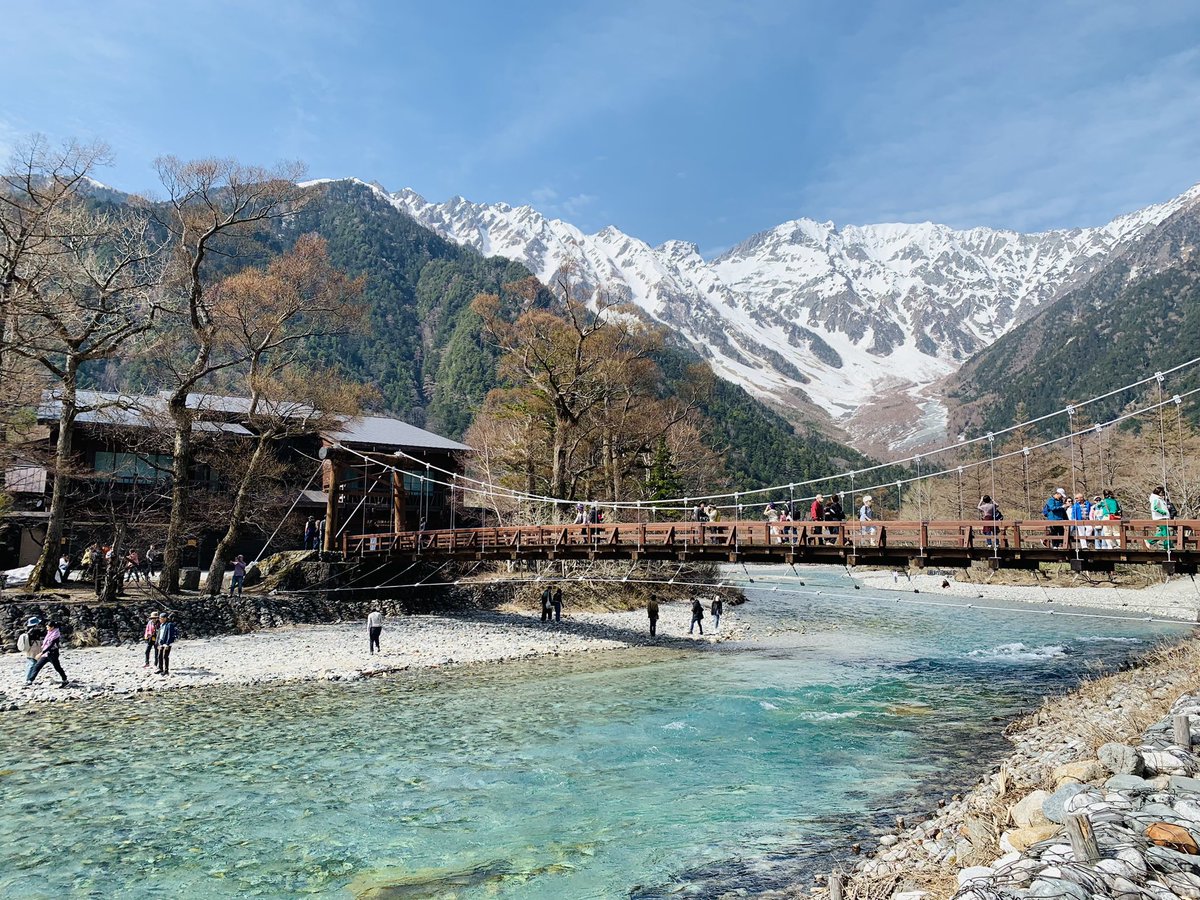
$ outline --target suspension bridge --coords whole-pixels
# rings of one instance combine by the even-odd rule
[[[752,517],[785,497],[788,510],[813,499],[818,488],[845,495],[853,518],[856,496],[894,489],[898,499],[905,488],[938,478],[958,478],[960,494],[964,473],[971,470],[997,488],[996,464],[1012,457],[1027,460],[1032,453],[1066,442],[1071,447],[1093,438],[1102,460],[1105,434],[1136,417],[1156,415],[1161,472],[1147,472],[1145,477],[1170,483],[1164,410],[1193,399],[1200,387],[1169,396],[1163,389],[1168,377],[1200,364],[1200,357],[1036,419],[900,459],[809,480],[736,491],[653,501],[611,500],[594,503],[606,514],[602,523],[425,528],[412,528],[402,513],[405,479],[416,483],[423,498],[432,484],[447,489],[450,497],[475,495],[482,506],[501,501],[529,509],[542,505],[548,521],[565,518],[575,501],[522,491],[438,467],[400,451],[386,456],[335,446],[321,451],[331,472],[355,471],[353,483],[331,485],[324,548],[354,558],[406,561],[658,560],[688,562],[819,564],[873,566],[1035,568],[1045,563],[1068,563],[1075,571],[1111,571],[1119,564],[1159,564],[1169,573],[1195,574],[1200,563],[1200,520],[1119,518],[1096,520],[975,520],[767,521]],[[1137,388],[1157,393],[1157,400],[1099,423],[1081,425],[1081,409]],[[996,442],[1003,436],[1056,418],[1065,417],[1066,432],[1030,446],[1000,452]],[[694,504],[714,505],[728,521],[686,521]],[[975,460],[960,466],[937,461],[940,455],[973,451]],[[876,480],[891,466],[916,474],[893,481]],[[1068,473],[1073,494],[1079,489],[1073,449]],[[1179,466],[1184,464],[1182,419],[1179,415]]]
[[[1036,568],[1043,563],[1068,563],[1076,571],[1111,572],[1117,564],[1156,564],[1173,573],[1195,573],[1200,559],[1200,520],[1112,520],[1103,522],[1023,521],[876,521],[868,525],[858,522],[765,522],[761,521],[628,523],[465,528],[344,535],[341,549],[347,558],[388,557],[399,561],[488,560],[658,560],[688,562],[813,564],[933,567],[964,567],[978,563],[995,568]]]

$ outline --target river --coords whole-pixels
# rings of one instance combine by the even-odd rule
[[[969,784],[1005,752],[1000,723],[1098,668],[1111,667],[1182,627],[1044,614],[1026,607],[998,610],[915,607],[913,594],[855,591],[844,577],[829,572],[806,579],[819,596],[755,589],[733,615],[753,640],[697,652],[631,650],[401,675],[357,683],[179,691],[131,701],[46,706],[7,713],[1,730],[0,897],[155,897],[534,898],[650,898],[762,890],[825,871],[849,845]]]

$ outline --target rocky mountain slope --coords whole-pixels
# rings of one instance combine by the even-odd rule
[[[518,261],[546,282],[564,262],[573,262],[586,285],[626,298],[666,325],[709,360],[716,372],[800,420],[818,408],[873,450],[910,446],[946,433],[946,411],[933,387],[972,356],[1090,277],[1106,260],[1175,213],[1200,201],[1199,185],[1168,202],[1125,215],[1099,227],[1028,234],[983,228],[958,231],[931,223],[844,226],[799,219],[757,234],[712,261],[703,259],[695,245],[672,240],[655,248],[610,226],[592,235],[526,206],[473,203],[461,198],[433,204],[409,189],[387,196],[423,225],[460,244]]]
[[[1091,278],[1069,290],[975,356],[946,383],[946,397],[955,431],[981,432],[1014,422],[1018,401],[1031,417],[1053,412],[1071,400],[1096,396],[1200,356],[1200,204],[1189,204],[1112,252]],[[1139,408],[1157,400],[1156,385],[1140,393],[1126,392],[1085,408],[1087,421],[1105,421],[1133,405]],[[1168,378],[1162,387],[1167,397],[1200,386],[1200,372],[1192,367]],[[1060,434],[1065,424],[1061,419],[1047,424],[1049,430]],[[1183,407],[1194,418],[1194,403]]]

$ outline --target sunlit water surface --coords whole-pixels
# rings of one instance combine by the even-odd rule
[[[747,647],[696,652],[636,650],[401,676],[353,684],[189,691],[155,697],[3,714],[0,825],[0,897],[94,897],[641,898],[760,890],[829,869],[830,857],[903,813],[931,808],[937,797],[965,788],[1005,751],[996,721],[1032,707],[1040,696],[1182,629],[1145,623],[962,609],[933,609],[879,601],[884,592],[849,591],[847,580],[828,574],[807,579],[826,590],[820,597],[755,591],[733,617],[765,638]]]

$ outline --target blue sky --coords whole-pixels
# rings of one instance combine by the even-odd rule
[[[1034,230],[1093,224],[1181,192],[1200,179],[1200,2],[1067,0],[1060,2],[729,2],[646,0],[639,2],[233,2],[89,2],[1,0],[0,55],[10,76],[0,110],[0,146],[31,133],[107,140],[117,161],[100,179],[125,190],[152,191],[154,157],[222,155],[256,163],[303,159],[313,177],[357,176],[395,190],[408,185],[428,198],[529,203],[592,232],[610,223],[653,244],[672,238],[694,241],[710,254],[787,219],[803,216],[843,223],[922,220]]]

